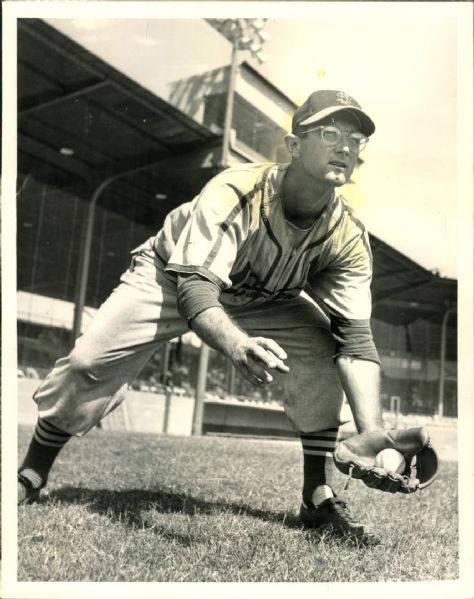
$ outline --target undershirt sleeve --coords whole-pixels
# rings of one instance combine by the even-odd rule
[[[218,307],[222,308],[219,298],[221,291],[220,287],[207,279],[196,274],[183,275],[178,273],[177,296],[177,304],[179,313],[185,318],[190,326],[193,319],[201,312],[212,307]]]
[[[354,319],[347,319],[343,317],[331,314],[331,331],[336,344],[335,353],[333,357],[334,360],[343,355],[375,362],[380,365],[380,359],[374,342],[370,325],[370,320]]]

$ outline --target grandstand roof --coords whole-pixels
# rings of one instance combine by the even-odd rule
[[[220,137],[182,112],[136,83],[40,19],[19,19],[18,24],[18,132],[19,168],[22,172],[41,173],[42,180],[49,178],[55,185],[72,189],[84,197],[107,177],[141,173],[140,182],[136,176],[133,183],[143,190],[145,196],[149,190],[164,189],[163,166],[167,166],[167,179],[172,178],[169,166],[174,157],[183,163],[183,154],[192,155],[194,150],[218,145]],[[174,186],[185,183],[184,192],[190,185],[206,181],[206,176],[191,159],[186,178],[181,167],[179,181],[173,181]]]

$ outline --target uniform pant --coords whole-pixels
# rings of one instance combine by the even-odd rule
[[[122,402],[129,386],[160,344],[187,332],[187,324],[177,311],[176,286],[165,276],[161,265],[155,258],[152,250],[143,248],[132,257],[132,265],[122,276],[119,285],[101,307],[86,331],[77,341],[71,353],[57,362],[34,395],[39,411],[39,416],[71,435],[82,436]],[[328,326],[328,318],[310,300],[301,296],[292,300],[278,301],[249,308],[232,308],[227,311],[236,323],[251,336],[262,336],[274,339],[287,353],[290,372],[282,375],[285,394],[283,401],[286,414],[296,432],[311,432],[336,427],[349,419],[341,417],[343,393],[333,361],[334,344]]]

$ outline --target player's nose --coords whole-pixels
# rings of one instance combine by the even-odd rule
[[[346,140],[342,141],[342,139],[336,150],[337,151],[344,153],[345,155],[349,155],[350,153],[350,149],[348,144]]]

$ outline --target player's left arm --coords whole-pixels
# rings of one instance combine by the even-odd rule
[[[334,360],[343,388],[348,400],[359,433],[372,431],[383,428],[380,398],[380,361],[374,342],[370,324],[371,309],[372,305],[370,288],[372,277],[372,257],[366,231],[354,236],[339,253],[337,259],[325,270],[316,274],[308,280],[310,295],[324,303],[331,321],[331,330],[335,343]]]
[[[363,233],[344,246],[344,251],[337,253],[338,258],[323,273],[317,273],[309,281],[313,295],[324,302],[330,315],[332,332],[336,342],[335,363],[359,433],[338,443],[334,455],[336,466],[344,473],[362,480],[368,487],[392,493],[398,492],[411,493],[430,485],[436,477],[438,466],[437,454],[431,446],[428,432],[421,427],[399,430],[384,430],[381,412],[380,391],[380,363],[370,328],[371,302],[370,286],[372,275],[372,262],[367,233]],[[378,467],[376,461],[378,453],[387,448],[394,449],[403,455],[407,467],[401,475]]]
[[[362,433],[382,429],[383,425],[380,398],[380,366],[372,361],[344,355],[340,355],[335,362],[342,385],[350,406],[358,432]]]

